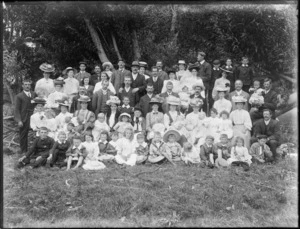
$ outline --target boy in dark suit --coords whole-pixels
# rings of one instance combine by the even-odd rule
[[[129,97],[124,96],[123,99],[122,104],[119,108],[121,114],[125,112],[126,113],[130,114],[132,117],[133,113],[133,109],[134,109],[131,105],[130,107],[130,102]]]
[[[132,80],[131,76],[125,76],[124,79],[124,87],[121,93],[119,93],[119,96],[118,96],[121,101],[123,101],[125,96],[126,97],[129,98],[130,104],[128,104],[132,107],[134,107],[136,103],[136,93],[133,92],[132,84]]]
[[[215,160],[218,158],[217,147],[213,144],[214,140],[214,137],[209,135],[208,135],[205,140],[205,142],[204,144],[200,146],[200,154],[201,162],[200,166],[202,167],[206,167],[213,168],[215,164]]]
[[[248,65],[249,62],[248,57],[242,57],[242,65],[238,67],[237,67],[236,71],[235,80],[239,79],[242,80],[243,84],[243,91],[248,92],[252,82],[252,80],[254,76],[254,71],[252,67]]]
[[[22,92],[16,95],[15,104],[14,115],[15,120],[18,124],[19,128],[21,153],[23,153],[27,152],[28,148],[28,134],[30,126],[30,118],[33,113],[34,108],[35,104],[30,102],[33,98],[38,97],[36,93],[30,90],[31,88],[31,80],[27,79],[25,79],[22,84],[23,90]]]
[[[153,93],[156,94],[160,94],[162,90],[163,86],[163,81],[158,75],[158,68],[155,66],[153,66],[152,69],[152,73],[149,79],[146,80],[147,84],[152,84],[154,89]]]

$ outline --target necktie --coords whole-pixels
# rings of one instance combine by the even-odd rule
[[[135,120],[137,127],[137,131],[139,131],[139,125],[138,127],[139,119],[140,118],[136,117],[136,122]]]
[[[31,94],[32,93],[28,92],[28,97],[31,98]]]

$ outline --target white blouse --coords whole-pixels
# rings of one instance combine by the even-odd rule
[[[67,112],[64,114],[60,112],[55,118],[57,127],[59,129],[65,128],[64,127],[66,123],[65,120],[66,117],[68,117],[72,118],[73,116],[73,114],[68,112]]]
[[[83,146],[85,147],[87,152],[87,156],[86,156],[85,160],[89,160],[91,161],[96,160],[97,156],[98,158],[99,152],[98,142],[86,142],[86,141],[82,143],[82,147]]]
[[[163,86],[161,93],[163,93],[167,91],[167,84],[169,81],[173,83],[173,90],[171,90],[175,93],[179,93],[177,92],[181,91],[180,88],[180,83],[179,81],[174,79],[175,80],[165,80]]]
[[[232,103],[228,100],[224,98],[222,99],[220,99],[214,102],[213,106],[218,112],[218,114],[224,110],[228,112],[229,114],[232,108]]]
[[[122,156],[127,157],[134,153],[135,150],[134,145],[135,141],[131,141],[128,139],[124,137],[122,138],[121,138],[117,141],[117,145],[116,150],[117,150],[117,154]]]
[[[97,83],[96,83],[93,93],[95,93],[99,90],[102,89],[102,82],[101,81]],[[114,87],[110,81],[109,82],[108,89],[114,94],[116,94],[116,91]]]
[[[243,109],[239,110],[238,109],[231,112],[229,117],[231,121],[232,121],[234,125],[243,125],[249,130],[251,130],[252,126],[252,123],[249,112]]]

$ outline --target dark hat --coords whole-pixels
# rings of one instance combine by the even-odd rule
[[[198,56],[200,53],[200,55],[205,57],[207,55],[205,53],[201,51],[202,52],[198,52]]]
[[[225,138],[228,139],[228,135],[226,134],[221,134],[220,136],[220,140],[221,138]]]
[[[210,135],[207,135],[205,139],[210,139],[214,141],[214,137]]]
[[[219,60],[214,60],[213,63],[213,65],[217,65],[221,63],[220,62]]]
[[[229,73],[233,73],[233,72],[228,70],[224,68],[219,67],[221,68],[220,69],[224,72]]]
[[[260,139],[267,139],[267,136],[265,135],[258,135],[257,138]]]
[[[131,66],[134,67],[132,66],[136,66],[140,67],[140,65],[138,61],[133,61]]]
[[[167,74],[173,73],[176,74],[176,69],[174,68],[168,68],[167,70]]]
[[[62,77],[58,77],[58,78],[54,80],[54,85],[61,85],[61,87],[64,83],[65,85],[64,78]]]
[[[80,66],[82,64],[87,65],[85,61],[80,61],[79,64]]]
[[[138,111],[137,110],[141,112],[142,114],[143,112],[143,111],[139,106],[135,106],[134,109],[134,111]]]
[[[188,68],[191,72],[193,69],[196,69],[198,72],[200,68],[198,64],[189,64]]]
[[[34,98],[31,103],[40,104],[46,104],[46,100],[42,98],[36,97],[38,98]]]

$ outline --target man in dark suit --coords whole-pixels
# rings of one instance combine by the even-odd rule
[[[167,98],[171,95],[175,96],[175,97],[179,98],[179,97],[178,93],[173,92],[173,83],[170,81],[168,81],[166,85],[167,89],[167,91],[163,93],[160,94],[160,97],[164,98],[164,101],[162,105],[162,109],[164,114],[168,112],[169,108],[168,104],[167,103]]]
[[[201,110],[207,114],[207,102],[206,100],[208,99],[206,99],[200,94],[204,92],[204,89],[202,85],[198,83],[197,82],[194,86],[193,84],[193,90],[196,92],[190,96],[190,99],[197,98],[198,98],[202,99],[203,103],[202,107],[199,109]],[[188,114],[192,112],[193,110],[192,106],[189,105],[189,107],[187,113]]]
[[[152,67],[152,72],[149,79],[146,80],[147,84],[149,84],[153,85],[154,90],[153,93],[156,94],[160,94],[162,90],[163,86],[163,81],[158,75],[158,68],[155,66]]]
[[[137,61],[133,61],[131,68],[132,68],[131,79],[132,77],[132,83],[131,87],[133,88],[133,91],[131,92],[135,93],[135,99],[136,103],[138,103],[140,99],[144,94],[145,96],[146,90],[145,92],[146,85],[146,81],[144,76],[138,73],[139,66],[139,62]]]
[[[31,88],[31,80],[24,80],[22,85],[23,89],[24,90],[20,93],[16,95],[15,104],[15,108],[14,113],[15,119],[18,124],[19,128],[20,142],[21,153],[23,153],[27,152],[28,148],[28,134],[30,126],[30,117],[33,113],[34,107],[35,104],[30,102],[33,98],[37,97],[36,93],[30,90]]]
[[[273,90],[272,89],[272,80],[269,78],[265,78],[264,81],[264,86],[265,92],[264,99],[264,103],[258,110],[250,112],[250,116],[253,123],[257,120],[263,117],[263,110],[266,108],[271,110],[271,113],[274,118],[276,118],[275,116],[275,112],[277,105],[277,93]]]
[[[222,70],[220,68],[220,61],[218,60],[214,60],[213,62],[212,75],[210,83],[210,88],[213,88],[214,86],[215,80],[221,77],[222,75]]]
[[[128,97],[130,101],[130,106],[133,107],[136,105],[136,100],[135,102],[136,96],[135,98],[135,93],[133,93],[133,88],[131,87],[132,83],[132,78],[129,76],[125,76],[124,79],[124,85],[125,83],[124,89],[120,94],[119,92],[119,96],[118,96],[122,104],[124,97]]]
[[[242,80],[243,84],[243,89],[245,92],[249,92],[249,89],[251,85],[253,77],[254,77],[254,71],[252,67],[248,65],[249,60],[248,59],[247,57],[242,57],[242,65],[238,67],[237,68],[235,74],[235,80],[239,79]]]
[[[95,84],[101,81],[101,69],[100,65],[95,65],[94,69],[94,73],[91,77],[90,85],[91,84],[93,86],[97,85]]]
[[[164,80],[168,80],[169,78],[168,74],[164,71],[163,71],[162,67],[163,69],[163,65],[162,61],[157,61],[156,66],[158,69],[158,77],[164,81]]]
[[[124,79],[125,76],[130,76],[131,74],[131,72],[125,69],[125,62],[123,60],[119,60],[118,65],[119,66],[118,70],[115,70],[112,75],[111,78],[111,82],[113,85],[116,91],[117,96],[119,93],[119,89],[123,87]]]
[[[259,120],[254,124],[253,129],[253,135],[251,139],[251,146],[254,142],[258,142],[257,137],[259,135],[265,135],[267,136],[267,140],[266,144],[270,147],[270,149],[272,152],[274,161],[278,160],[277,159],[276,149],[277,147],[280,143],[280,128],[279,123],[277,120],[271,119],[272,115],[270,114],[272,113],[270,109],[264,109],[263,112],[263,118]]]
[[[204,85],[207,90],[212,90],[212,88],[210,88],[211,75],[212,71],[211,65],[204,60],[206,59],[204,59],[206,55],[204,52],[199,52],[197,58],[199,64],[199,68],[198,75],[203,81]],[[208,93],[211,94],[211,92]]]
[[[237,109],[236,104],[236,103],[232,101],[232,98],[235,96],[242,96],[246,99],[248,100],[244,103],[243,109],[247,111],[249,110],[249,106],[248,104],[249,98],[249,94],[246,92],[242,90],[243,84],[244,83],[240,80],[236,80],[234,86],[235,86],[235,90],[230,93],[229,95],[229,99],[232,103],[232,111],[236,110]]]
[[[152,84],[148,83],[146,88],[147,94],[142,97],[141,98],[138,105],[137,105],[140,109],[141,107],[143,117],[146,117],[147,113],[151,111],[151,107],[150,107],[149,103],[151,99],[151,98],[155,96],[154,90],[154,86]]]
[[[73,77],[76,78],[79,82],[80,85],[83,85],[83,79],[86,75],[90,80],[91,78],[91,77],[90,73],[89,73],[85,71],[86,67],[86,63],[85,61],[81,61],[79,64],[80,71]]]

